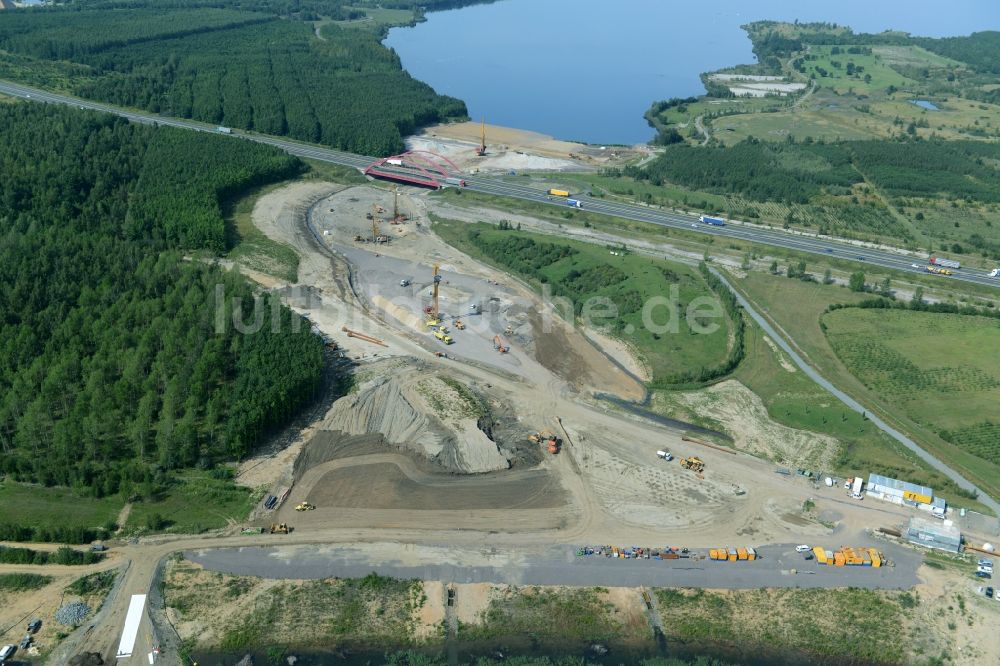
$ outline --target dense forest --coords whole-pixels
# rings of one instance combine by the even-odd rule
[[[66,87],[81,96],[158,113],[297,138],[363,154],[386,155],[403,150],[403,137],[420,126],[467,115],[464,102],[438,94],[403,71],[397,54],[381,46],[377,32],[326,25],[318,39],[310,22],[283,20],[273,13],[239,11],[229,8],[241,3],[165,3],[169,6],[136,0],[128,12],[109,9],[22,11],[0,13],[0,49],[16,55],[20,67],[6,73],[31,83],[36,69],[31,63],[72,64],[76,67],[65,69]]]
[[[285,421],[319,384],[323,366],[322,343],[297,316],[263,296],[258,306],[275,317],[258,331],[241,335],[233,324],[233,308],[243,321],[254,321],[255,294],[239,274],[225,272],[198,257],[220,248],[224,223],[219,211],[218,198],[258,183],[288,177],[299,172],[300,162],[270,147],[166,128],[145,127],[101,114],[48,106],[0,105],[0,237],[0,471],[20,480],[84,488],[96,495],[127,492],[168,469],[201,465],[245,455],[264,433]]]

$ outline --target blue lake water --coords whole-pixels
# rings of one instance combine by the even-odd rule
[[[1000,3],[995,0],[843,0],[833,3],[769,0],[719,0],[710,3],[650,0],[502,0],[497,3],[428,14],[427,21],[414,27],[392,29],[385,43],[397,51],[405,68],[415,77],[432,85],[438,92],[465,99],[473,119],[486,118],[489,123],[538,131],[563,139],[600,143],[631,143],[648,141],[654,135],[642,116],[654,100],[703,94],[699,73],[754,60],[750,42],[740,25],[762,19],[835,22],[865,33],[894,29],[932,37],[963,35],[979,30],[1000,29]]]
[[[927,110],[937,111],[940,109],[935,104],[929,101],[925,100],[911,100],[911,103],[916,105]]]

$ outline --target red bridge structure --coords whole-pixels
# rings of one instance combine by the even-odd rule
[[[444,186],[449,178],[451,173],[460,171],[459,167],[449,159],[434,152],[422,150],[413,150],[397,155],[379,159],[374,162],[364,170],[364,174],[373,177],[438,189]]]

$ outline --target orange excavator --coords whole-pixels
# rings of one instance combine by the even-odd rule
[[[546,430],[544,430],[539,433],[532,434],[528,436],[529,440],[535,443],[546,445],[549,454],[558,454],[561,447],[561,441],[553,432]]]
[[[502,339],[499,335],[495,335],[493,342],[493,345],[495,350],[502,354],[509,352],[509,347],[505,346]]]

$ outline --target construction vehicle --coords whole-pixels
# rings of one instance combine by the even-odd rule
[[[449,177],[445,179],[445,184],[461,187],[466,187],[467,185],[466,180],[460,178],[454,177]]]
[[[949,276],[953,274],[952,271],[946,268],[942,268],[935,266],[928,265],[926,268],[927,272],[934,274]]]
[[[565,190],[557,189],[549,189],[547,193],[551,196],[566,197],[570,197],[570,192]]]
[[[432,303],[425,311],[428,316],[425,324],[429,327],[435,327],[441,325],[439,306],[439,290],[441,279],[441,275],[439,274],[440,266],[437,264],[433,264],[433,283],[431,293]]]
[[[574,199],[567,199],[565,203],[571,207],[578,208],[582,208],[582,202],[578,200]]]
[[[439,329],[434,331],[433,336],[444,343],[449,345],[453,343],[453,339],[448,335]]]
[[[295,506],[295,511],[307,511],[316,509],[315,505],[305,501],[304,501]]]
[[[292,529],[285,523],[271,523],[269,530],[271,534],[281,533],[282,534],[288,534]]]
[[[1000,268],[995,268],[990,272],[988,276],[990,277],[994,277],[995,278],[1000,277]]]
[[[354,237],[354,241],[357,242],[365,242],[365,238],[360,235],[355,235]]]
[[[481,125],[481,141],[480,146],[476,150],[476,155],[481,157],[487,155],[487,150],[485,140],[486,136],[485,129],[485,118],[483,118]]]
[[[464,322],[463,323],[461,319],[457,319],[453,321],[455,328],[459,330],[465,330],[466,326]]]
[[[499,335],[495,335],[493,342],[493,345],[495,350],[502,354],[509,352],[509,347],[505,346],[502,339]]]
[[[725,220],[722,218],[702,215],[698,218],[700,222],[714,226],[725,226]]]
[[[699,473],[703,471],[705,467],[705,463],[698,458],[693,456],[688,458],[682,458],[680,461],[682,468],[691,470]]]

